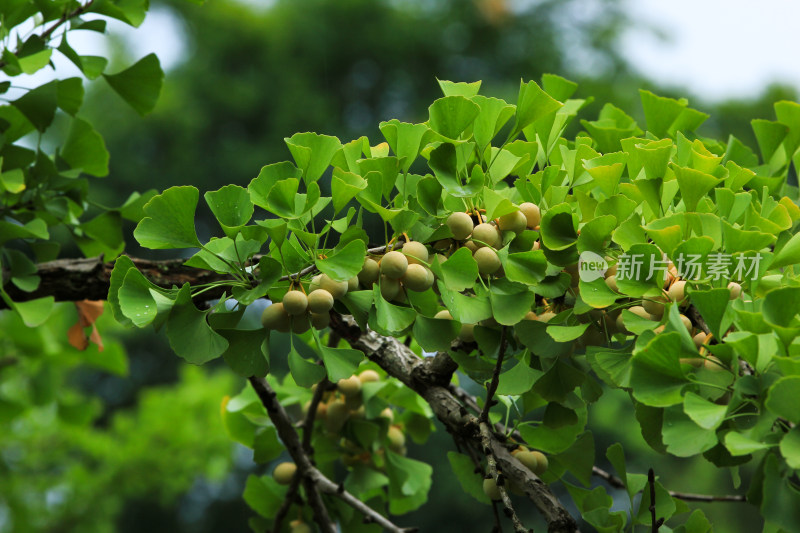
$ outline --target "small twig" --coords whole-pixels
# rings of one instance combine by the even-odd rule
[[[288,274],[280,278],[279,281],[287,281],[297,279],[302,277],[319,271],[315,263],[304,268],[297,272]],[[374,247],[367,250],[367,254],[381,254],[388,250],[392,250],[398,247],[398,245],[402,243],[401,239],[389,245]]]
[[[650,503],[649,510],[651,514],[652,533],[657,533],[660,527],[660,523],[657,519],[656,512],[655,477],[653,468],[648,469],[648,480],[650,491]]]
[[[675,491],[668,491],[671,497],[687,501],[691,501],[708,503],[715,502],[746,502],[746,496],[742,495],[708,495],[691,493],[687,493]],[[626,489],[625,485],[620,478],[594,465],[592,469],[592,474],[605,480],[610,486],[620,489]]]
[[[505,479],[499,471],[497,466],[497,462],[492,449],[492,436],[488,423],[480,421],[480,432],[481,440],[487,460],[488,468],[488,474],[494,479],[500,493],[502,502],[508,516],[511,520],[516,533],[527,533],[528,529],[519,520],[505,486]]]
[[[313,428],[318,407],[325,392],[333,388],[333,384],[326,377],[322,381],[318,383],[313,395],[305,418],[302,424],[302,445],[305,452],[310,458],[314,455],[314,450],[311,444],[311,440],[313,433]]]
[[[493,397],[497,389],[499,382],[499,376],[501,372],[507,343],[506,332],[506,328],[504,325],[501,329],[501,334],[499,351],[497,361],[490,384],[487,390],[486,402],[480,414],[479,419],[482,422],[488,422],[488,415],[493,403]]]
[[[299,488],[302,477],[299,475],[295,475],[291,481],[283,501],[274,518],[272,531],[275,533],[279,532],[283,521],[291,506],[295,502],[298,497],[297,492]]]

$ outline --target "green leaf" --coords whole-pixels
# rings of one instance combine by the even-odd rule
[[[243,377],[257,376],[262,377],[266,376],[269,370],[269,348],[265,329],[248,330],[236,329],[223,329],[218,332],[223,336],[228,343],[228,347],[222,354],[226,362],[234,372]]]
[[[460,330],[460,324],[454,320],[430,318],[420,315],[416,317],[413,327],[412,334],[415,341],[427,352],[447,351]]]
[[[770,268],[781,268],[791,265],[800,264],[800,233],[797,233],[790,238],[781,248],[776,255],[770,265]]]
[[[800,409],[798,409],[798,398],[800,398],[800,376],[786,376],[773,383],[769,389],[765,404],[768,410],[776,415],[796,424],[800,422]]]
[[[784,124],[779,123],[762,119],[756,119],[751,121],[751,125],[761,152],[764,163],[768,163],[777,149],[786,137],[790,129]]]
[[[79,110],[83,102],[84,92],[82,80],[76,77],[58,81],[58,96],[57,94],[58,107],[67,113],[74,116]]]
[[[432,270],[448,289],[455,291],[462,291],[473,286],[479,273],[477,264],[468,248],[462,247],[448,257],[442,264],[434,260],[431,265]]]
[[[386,450],[386,472],[389,478],[389,512],[396,515],[404,514],[418,508],[427,501],[427,496],[432,484],[431,478],[433,469],[429,464],[402,456],[388,450]]]
[[[195,232],[194,221],[195,211],[199,197],[199,192],[194,186],[180,186],[167,189],[163,193],[152,198],[143,208],[145,216],[139,223],[134,231],[134,236],[141,245],[147,248],[156,249],[188,248],[201,246]]]
[[[535,293],[529,290],[527,286],[513,283],[502,279],[498,279],[492,284],[490,292],[490,299],[492,310],[492,315],[498,323],[502,325],[511,326],[518,324],[527,313],[530,312],[535,301]]]
[[[487,504],[491,503],[483,490],[482,485],[483,481],[480,475],[476,474],[474,470],[474,465],[471,459],[466,455],[453,451],[448,451],[447,456],[451,467],[463,490],[468,494],[481,503]]]
[[[520,132],[529,125],[543,117],[560,109],[564,105],[550,96],[534,81],[525,82],[521,81],[517,104],[516,119],[512,134],[513,135]],[[527,139],[530,141],[536,140],[534,139]]]
[[[108,167],[109,155],[102,137],[88,122],[79,118],[73,118],[65,141],[61,149],[60,155],[73,169],[80,170],[92,176],[103,177],[108,174]]]
[[[467,98],[476,96],[480,89],[481,81],[471,82],[454,82],[446,80],[441,80],[437,79],[440,88],[445,96],[462,96]]]
[[[443,143],[431,151],[429,165],[441,186],[451,195],[457,197],[472,197],[478,194],[483,187],[485,177],[479,165],[474,165],[471,176],[464,184],[459,176],[456,148],[452,143]]]
[[[412,308],[396,306],[386,301],[381,294],[379,285],[375,284],[373,288],[373,295],[374,307],[370,311],[370,325],[373,326],[373,314],[375,319],[375,324],[374,328],[383,334],[388,335],[397,335],[406,331],[413,323],[417,315],[416,311]]]
[[[535,250],[526,252],[510,253],[504,248],[498,253],[507,279],[511,281],[533,285],[537,284],[545,278],[547,263],[544,253],[540,250]]]
[[[448,139],[455,140],[471,125],[480,113],[480,107],[476,104],[462,96],[446,96],[435,101],[429,108],[429,115],[428,126],[437,133]]]
[[[674,136],[677,131],[693,131],[708,118],[708,115],[688,107],[688,103],[686,99],[677,100],[658,96],[649,91],[639,90],[648,130],[658,137]]]
[[[157,317],[158,309],[154,296],[150,290],[155,287],[132,264],[127,270],[118,292],[119,308],[122,314],[135,326],[141,328],[147,326]]]
[[[687,383],[680,366],[679,359],[681,340],[680,335],[675,332],[666,332],[654,337],[645,348],[635,354],[632,360],[633,364],[633,371],[631,377],[631,386],[635,399],[647,405],[657,407],[665,407],[683,402],[681,390]]]
[[[50,125],[54,119],[58,101],[57,81],[53,81],[28,91],[22,96],[11,103],[41,132],[45,131]]]
[[[360,271],[363,265],[366,254],[366,247],[363,240],[357,239],[349,242],[340,249],[334,249],[334,253],[325,259],[316,259],[315,264],[320,271],[326,274],[334,280],[345,281],[357,275]]]
[[[763,495],[760,508],[762,516],[768,519],[769,523],[775,524],[781,527],[783,531],[789,532],[795,529],[800,522],[800,492],[795,487],[786,474],[782,474],[782,469],[777,456],[769,454],[765,459],[763,466]]]
[[[673,165],[672,167],[675,173],[684,203],[687,211],[696,211],[700,199],[706,196],[710,190],[720,183],[721,180],[709,174],[693,169]]]
[[[514,106],[500,99],[481,96],[472,96],[471,101],[477,104],[480,108],[480,112],[473,126],[473,134],[479,152],[482,153],[491,141],[514,114],[515,110]]]
[[[364,354],[357,350],[346,348],[334,348],[326,346],[324,343],[318,342],[318,347],[327,372],[329,380],[335,383],[342,379],[348,378],[354,374],[359,364],[364,358]]]
[[[800,470],[800,426],[796,426],[789,431],[781,440],[779,448],[788,466],[796,470]]]
[[[564,250],[575,244],[578,237],[574,227],[572,215],[572,209],[569,204],[563,203],[552,207],[546,211],[541,221],[541,234],[542,242],[547,249],[554,250]]]
[[[302,387],[308,388],[322,380],[326,374],[325,367],[314,363],[303,358],[295,349],[292,344],[288,357],[288,361],[289,367],[292,377],[297,384]]]
[[[530,367],[530,354],[526,351],[524,355],[515,366],[500,375],[498,387],[496,393],[500,395],[521,395],[530,391],[536,381],[542,376],[543,372]]]
[[[264,166],[259,173],[257,177],[252,180],[248,186],[248,190],[252,203],[266,209],[270,209],[268,198],[271,190],[275,184],[289,178],[297,179],[301,178],[302,172],[290,162],[281,162]]]
[[[207,313],[197,309],[191,299],[191,291],[188,283],[181,288],[174,306],[173,306],[166,324],[166,334],[170,345],[175,353],[190,363],[200,365],[223,355],[230,345],[225,338],[210,327],[206,319]]]
[[[712,333],[718,338],[722,338],[722,324],[725,313],[730,303],[730,291],[726,288],[721,288],[704,291],[693,290],[690,292],[692,304],[697,308]]]
[[[662,436],[668,452],[679,457],[690,457],[695,456],[714,447],[718,441],[715,431],[698,426],[679,405],[665,409]]]
[[[45,323],[53,312],[55,305],[55,300],[53,296],[48,296],[23,302],[14,302],[9,298],[5,292],[2,292],[3,300],[5,300],[6,304],[17,312],[25,325],[30,328],[38,327]]]
[[[116,74],[103,74],[106,81],[123,99],[141,115],[149,113],[155,106],[162,86],[164,75],[157,56],[153,54],[149,54],[130,67]]]
[[[557,342],[569,342],[578,339],[585,331],[589,327],[589,323],[572,326],[566,326],[552,325],[547,327],[547,333]]]
[[[275,516],[284,498],[285,488],[278,484],[272,476],[265,476],[259,477],[255,475],[251,474],[247,479],[243,497],[248,506],[261,516],[271,519]]]
[[[454,319],[464,324],[475,324],[492,316],[492,309],[487,294],[470,296],[448,289],[440,279],[437,283],[444,304],[450,312]]]
[[[248,190],[240,186],[231,184],[223,187],[216,191],[210,191],[205,193],[204,197],[212,212],[225,232],[229,237],[234,238],[240,228],[248,223],[254,212],[254,207],[249,195]]]
[[[407,173],[414,161],[418,156],[422,147],[424,146],[426,135],[431,129],[425,124],[413,124],[401,122],[395,119],[379,123],[379,129],[386,139],[392,150],[402,162],[401,170],[405,173]]]
[[[302,177],[306,184],[316,182],[323,174],[328,167],[333,157],[342,147],[341,142],[336,137],[308,132],[306,133],[296,133],[292,137],[284,139],[298,167],[302,172]]]
[[[355,196],[367,187],[367,182],[360,176],[354,173],[347,172],[335,166],[331,183],[333,205],[336,213],[340,212]]]
[[[762,450],[770,448],[771,445],[753,439],[736,431],[729,431],[724,438],[724,445],[732,456],[744,456]]]
[[[727,406],[716,404],[692,392],[687,392],[684,398],[683,410],[699,427],[709,430],[715,430],[723,421],[727,411]]]

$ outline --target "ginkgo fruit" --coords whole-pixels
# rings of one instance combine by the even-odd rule
[[[361,372],[358,377],[362,384],[370,382],[376,382],[380,381],[380,375],[374,370],[368,369]]]
[[[497,254],[493,249],[486,247],[481,247],[474,254],[474,258],[478,266],[479,273],[483,275],[490,275],[495,273],[501,268],[501,263]]]
[[[300,315],[306,313],[308,306],[308,297],[302,291],[296,290],[289,290],[284,296],[282,302],[286,312],[291,315]]]
[[[296,334],[301,334],[307,332],[311,327],[311,322],[310,318],[307,313],[302,315],[292,316],[290,317],[291,327],[291,331]]]
[[[494,479],[492,478],[485,478],[483,482],[483,490],[485,494],[490,500],[494,501],[498,501],[502,499],[501,493]]]
[[[313,313],[326,313],[332,309],[334,305],[334,299],[330,292],[324,289],[317,289],[308,294],[307,299],[308,309]]]
[[[541,219],[541,215],[539,207],[535,204],[528,202],[524,202],[519,207],[521,212],[525,215],[527,222],[527,228],[533,229],[539,226]]]
[[[283,462],[278,464],[273,471],[273,476],[277,483],[284,485],[290,484],[297,471],[296,463],[290,462]]]
[[[493,248],[499,248],[501,243],[501,236],[496,226],[488,223],[481,223],[475,227],[472,233],[472,240],[477,244],[478,248],[485,246],[489,246]]]
[[[334,299],[341,299],[348,291],[348,281],[335,281],[326,274],[322,274],[319,280],[319,288],[326,290],[332,295]]]
[[[434,280],[431,272],[423,266],[419,264],[409,264],[405,274],[402,279],[403,286],[410,290],[417,292],[421,292],[426,290],[432,286]]]
[[[498,226],[501,231],[510,231],[516,233],[520,233],[526,229],[528,222],[527,217],[520,211],[514,211],[498,218]]]
[[[340,432],[349,417],[350,410],[343,400],[335,400],[328,404],[325,420],[325,426],[329,433],[336,433]]]
[[[464,342],[475,342],[474,331],[474,324],[463,324],[458,334],[459,339]]]
[[[674,302],[680,303],[684,300],[685,296],[685,291],[686,281],[680,280],[673,283],[668,290],[668,295],[670,299]]]
[[[337,384],[337,387],[340,392],[348,397],[359,395],[361,391],[361,385],[362,383],[358,376],[353,375],[348,378],[344,378],[339,380]]]
[[[407,256],[408,264],[418,264],[421,262],[427,263],[429,254],[427,248],[423,243],[416,241],[407,241],[402,248],[402,253]]]
[[[450,230],[455,240],[464,241],[472,234],[474,226],[472,219],[467,213],[461,212],[453,212],[447,219],[446,224]]]
[[[379,279],[380,271],[379,265],[374,259],[367,257],[364,261],[362,268],[358,275],[358,279],[363,286],[368,287],[375,283]]]
[[[396,280],[402,278],[409,266],[407,257],[398,251],[390,251],[385,254],[381,260],[380,267],[381,274],[382,274],[388,278]]]
[[[262,313],[261,320],[263,326],[268,329],[271,329],[283,332],[288,332],[290,328],[290,317],[286,312],[282,303],[278,302],[279,303],[274,303],[265,308]]]
[[[546,456],[541,452],[535,450],[530,452],[536,459],[537,463],[537,468],[531,470],[538,476],[540,476],[546,472],[549,466],[549,462]]]
[[[616,275],[611,275],[605,278],[606,285],[614,292],[619,292],[618,285],[617,287]]]
[[[386,276],[382,275],[380,281],[380,291],[383,298],[388,301],[394,300],[398,295],[401,291],[401,285],[399,280],[390,278]]]
[[[312,533],[311,527],[306,523],[302,521],[298,520],[293,520],[295,521],[290,522],[290,533]]]
[[[310,320],[312,327],[317,330],[322,330],[329,326],[331,320],[329,312],[320,313],[316,313],[312,312],[310,315]]]
[[[735,282],[730,282],[727,287],[730,292],[730,300],[736,300],[741,296],[742,292],[742,287],[739,283]]]
[[[391,450],[397,452],[402,450],[405,445],[406,439],[404,434],[401,429],[397,426],[393,425],[389,427],[387,434],[387,438],[389,442],[389,446]]]

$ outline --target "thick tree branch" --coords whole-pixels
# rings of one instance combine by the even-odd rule
[[[492,450],[492,440],[493,436],[487,422],[482,420],[480,423],[480,436],[484,452],[487,458],[488,469],[488,473],[494,480],[501,496],[501,500],[505,509],[505,513],[511,520],[516,533],[527,533],[527,529],[525,528],[514,510],[512,502],[506,488],[505,477],[498,467],[497,462]]]

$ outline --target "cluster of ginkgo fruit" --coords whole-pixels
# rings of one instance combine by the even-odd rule
[[[321,400],[316,407],[315,420],[324,430],[326,436],[337,441],[341,454],[340,459],[345,466],[367,465],[377,469],[383,469],[385,452],[387,448],[395,453],[405,455],[407,451],[405,434],[401,425],[394,423],[394,411],[389,407],[384,408],[374,420],[378,421],[382,419],[388,424],[385,441],[369,450],[345,436],[347,421],[353,419],[366,419],[366,413],[363,403],[363,393],[362,388],[364,384],[381,381],[381,377],[375,370],[367,369],[357,374],[338,381],[335,388],[322,393]],[[280,485],[289,485],[298,471],[294,462],[281,462],[273,469],[273,477]],[[291,533],[303,533],[311,531],[306,524],[299,520],[292,522]],[[307,415],[311,405],[310,401],[303,406],[303,413]],[[311,389],[316,391],[317,384]]]
[[[330,319],[329,311],[333,308],[334,301],[343,297],[347,292],[361,289],[371,289],[377,282],[384,300],[400,302],[406,301],[406,291],[423,292],[434,286],[435,276],[431,270],[429,261],[443,262],[456,248],[465,247],[470,250],[477,264],[479,273],[483,276],[503,276],[502,266],[496,251],[503,245],[503,232],[519,233],[527,229],[538,229],[541,218],[539,207],[532,203],[526,202],[518,206],[518,210],[490,221],[476,211],[474,215],[464,212],[455,212],[449,215],[445,222],[453,237],[436,241],[432,246],[434,252],[432,257],[427,244],[407,239],[398,250],[391,250],[381,255],[367,256],[358,275],[346,281],[337,281],[324,274],[312,277],[307,294],[299,282],[292,285],[281,301],[268,306],[262,314],[262,324],[268,329],[284,332],[304,333],[311,328],[323,329],[329,325]],[[465,327],[461,339],[472,341],[470,327]],[[436,318],[453,318],[445,310]],[[537,240],[532,249],[539,249]]]

